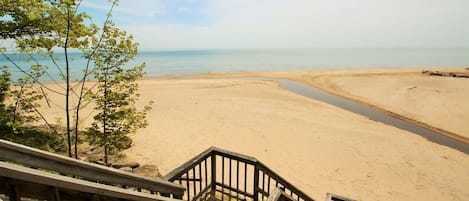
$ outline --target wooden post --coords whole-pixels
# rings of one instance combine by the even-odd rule
[[[101,200],[99,195],[93,195],[91,200],[94,201],[100,201]]]
[[[259,187],[259,170],[257,162],[254,166],[254,179],[253,188],[254,186],[253,193],[253,197],[254,195],[253,199],[254,201],[258,201]]]
[[[181,199],[182,201],[183,195],[177,195],[173,194],[173,198],[176,199]]]
[[[8,196],[10,201],[19,201],[21,200],[16,183],[14,180],[8,180],[7,183],[8,192]]]
[[[60,193],[58,188],[56,187],[51,187],[53,186],[49,187],[50,190],[48,191],[50,191],[49,196],[51,198],[48,198],[52,201],[58,201],[62,200],[60,198]]]
[[[216,169],[216,156],[212,151],[211,158],[211,190],[212,196],[215,196],[216,190],[216,172],[217,174]]]
[[[169,197],[172,195],[169,193],[160,193],[160,195],[165,197]]]

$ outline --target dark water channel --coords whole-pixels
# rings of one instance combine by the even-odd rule
[[[303,83],[282,79],[270,79],[280,82],[283,88],[298,94],[321,101],[358,114],[368,117],[369,119],[396,127],[424,137],[431,141],[460,151],[469,154],[469,144],[455,140],[433,131],[415,124],[408,122],[392,116],[386,113],[365,105],[337,96],[311,86]]]

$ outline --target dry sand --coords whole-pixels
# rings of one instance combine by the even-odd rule
[[[438,131],[443,131],[445,134],[450,135],[469,144],[469,79],[465,78],[440,77],[423,75],[418,71],[416,72],[395,72],[353,73],[338,75],[333,74],[314,77],[308,82],[318,86],[328,89],[336,93],[349,98],[360,101],[399,115],[422,124],[427,127],[431,127]]]
[[[324,71],[290,72],[279,72],[265,73],[261,72],[251,73],[203,74],[194,76],[201,78],[246,77],[263,77],[282,78],[294,80],[306,83],[346,98],[369,105],[376,108],[405,120],[415,123],[469,144],[469,79],[465,78],[441,77],[424,75],[421,73],[422,69],[397,69],[375,70],[346,70]],[[469,74],[469,70],[459,69],[436,69],[440,71],[461,72]]]
[[[326,191],[359,200],[465,200],[469,195],[469,156],[447,147],[430,142],[423,138],[399,129],[369,120],[365,117],[292,93],[281,88],[275,82],[237,79],[209,79],[193,80],[151,79],[140,80],[142,102],[154,100],[153,110],[149,114],[148,118],[150,125],[133,136],[134,146],[125,152],[130,160],[157,165],[163,175],[209,147],[214,146],[256,157],[289,181],[317,200],[324,200]],[[370,82],[379,78],[375,76],[352,76],[343,81],[338,77],[320,77],[326,72],[291,72],[289,73],[247,73],[241,74],[203,75],[211,77],[280,77],[322,83],[326,86],[337,86],[337,92],[352,94],[356,96],[375,96],[361,93],[366,93],[391,96],[387,93],[379,94],[380,89],[359,89],[360,78]],[[395,87],[401,89],[401,94],[408,91],[406,87],[415,85],[415,80],[420,80],[419,76],[412,75],[406,78],[408,85],[390,81],[380,84],[369,85],[376,88]],[[467,82],[453,84],[463,90],[461,97],[467,97]],[[442,124],[443,128],[455,127],[455,132],[468,125],[456,124]],[[454,96],[444,96],[440,99],[449,106],[454,100]],[[440,92],[452,90],[453,82],[448,86],[436,86]],[[415,89],[423,88],[422,94],[431,90],[419,85]],[[463,108],[467,108],[468,103],[459,102]],[[333,72],[329,74],[343,75],[348,73]],[[417,101],[431,101],[424,97]],[[357,85],[347,84],[357,82]]]

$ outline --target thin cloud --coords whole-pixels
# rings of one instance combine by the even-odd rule
[[[180,7],[176,9],[178,10],[176,11],[183,12],[192,12],[193,9],[190,7]]]
[[[348,1],[344,0],[293,0],[289,1],[277,0],[208,0],[204,1],[186,0],[174,1],[150,1],[138,2],[122,1],[121,7],[133,12],[117,12],[113,15],[121,19],[129,19],[120,24],[134,35],[144,49],[167,48],[277,48],[312,47],[452,47],[456,46],[465,47],[469,46],[469,25],[467,21],[469,17],[469,1],[461,0],[407,0],[387,1],[365,0]],[[145,13],[156,12],[149,6],[152,2],[161,16],[149,16]],[[185,15],[190,11],[191,15]]]

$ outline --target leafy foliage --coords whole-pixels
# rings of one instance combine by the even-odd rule
[[[1,133],[11,132],[11,127],[6,125],[8,125],[10,121],[10,117],[9,112],[11,110],[11,106],[7,105],[5,102],[9,95],[10,81],[10,74],[7,68],[8,67],[3,67],[2,70],[2,74],[0,74],[0,127]]]
[[[139,95],[138,90],[138,85],[135,81],[143,76],[144,64],[129,68],[124,68],[124,65],[135,57],[137,53],[138,44],[134,42],[132,36],[128,36],[126,32],[120,30],[110,21],[105,27],[104,33],[101,39],[101,44],[92,58],[95,64],[96,68],[93,75],[98,83],[98,89],[96,93],[88,94],[88,98],[94,100],[98,114],[94,116],[94,121],[91,126],[87,130],[87,137],[90,143],[104,147],[105,153],[105,163],[108,164],[107,157],[110,152],[117,151],[123,149],[122,142],[126,139],[126,135],[135,133],[137,129],[147,126],[146,115],[151,108],[150,106],[151,102],[141,110],[138,110],[135,105],[137,103]],[[99,39],[94,39],[92,43],[97,44]]]
[[[53,21],[52,15],[49,15],[51,8],[45,1],[29,0],[2,0],[0,3],[0,17],[8,18],[7,20],[3,19],[0,23],[0,37],[4,39],[9,38],[13,38],[20,37],[28,35],[44,35],[50,33],[51,28]]]
[[[36,122],[39,118],[36,112],[36,107],[39,107],[37,101],[42,99],[42,94],[32,88],[34,87],[27,78],[22,78],[15,82],[11,90],[11,85],[10,74],[7,68],[3,66],[0,76],[0,139],[4,139],[49,151],[64,151],[64,147],[65,145],[63,139],[55,133],[47,129],[36,126],[30,126],[30,124]],[[10,98],[10,102],[6,100]]]
[[[0,47],[0,53],[12,64],[9,68],[15,68],[26,76],[12,81],[6,67],[0,77],[0,120],[1,138],[17,141],[23,140],[26,144],[43,143],[45,139],[60,148],[64,148],[61,133],[66,132],[68,155],[72,156],[72,144],[71,131],[75,129],[75,143],[78,141],[78,130],[79,114],[82,108],[88,104],[82,104],[83,96],[88,101],[95,101],[98,113],[94,118],[94,122],[87,130],[87,138],[91,144],[105,147],[106,160],[108,153],[122,149],[126,136],[147,125],[145,118],[147,112],[151,109],[149,103],[140,111],[134,106],[138,100],[138,86],[135,81],[143,76],[144,64],[130,68],[124,68],[125,64],[136,56],[138,44],[127,33],[117,28],[112,22],[108,21],[113,8],[117,1],[113,1],[105,23],[101,30],[94,24],[86,13],[77,11],[82,1],[68,0],[1,0],[0,6],[0,39],[8,39],[15,42],[15,51],[31,56],[28,60],[35,61],[29,66],[20,66],[5,53],[6,47]],[[48,123],[45,117],[38,111],[38,101],[43,100],[49,101],[46,93],[55,93],[65,97],[66,129],[59,129]],[[68,49],[80,50],[85,55],[82,59],[86,60],[86,66],[70,66]],[[34,59],[34,55],[41,55],[49,58],[60,73],[60,80],[56,77],[51,77],[49,73],[49,66],[43,65]],[[77,67],[84,69],[82,76],[72,87],[70,70]],[[43,75],[47,75],[51,81],[59,86],[64,91],[51,89],[40,81]],[[97,90],[84,88],[86,82],[92,74],[97,83]],[[47,132],[34,126],[41,118],[51,130]],[[65,61],[60,61],[53,50],[62,49],[65,57]],[[71,112],[75,111],[74,128],[72,128]],[[78,100],[76,106],[71,99]],[[75,158],[78,155],[75,144]],[[94,69],[89,65],[94,62]],[[32,140],[37,136],[39,140]]]
[[[0,50],[3,56],[11,62],[12,66],[22,72],[26,77],[15,81],[11,94],[15,104],[13,108],[13,113],[12,121],[8,122],[10,127],[14,128],[31,123],[40,119],[37,115],[56,133],[58,133],[37,110],[40,105],[36,104],[45,94],[41,87],[45,88],[50,92],[64,95],[66,102],[65,111],[67,122],[67,127],[66,131],[67,135],[68,149],[69,156],[72,156],[71,120],[70,115],[71,107],[70,103],[72,88],[70,85],[70,68],[68,54],[68,49],[72,48],[78,50],[85,51],[91,48],[91,37],[97,33],[98,28],[94,24],[87,21],[91,18],[83,12],[77,12],[79,5],[82,1],[68,0],[2,0],[0,4],[1,9],[0,14],[0,39],[10,39],[14,41],[16,45],[16,52],[23,53],[30,56],[29,60],[36,61],[30,66],[20,66],[8,57],[4,52],[7,48],[1,48]],[[62,76],[60,81],[65,81],[64,91],[62,92],[51,89],[42,84],[39,78],[45,74],[49,75],[49,78],[59,85],[57,78],[52,78],[48,72],[48,66],[42,65],[35,60],[34,55],[41,55],[49,57],[58,69]],[[54,56],[54,49],[63,49],[65,53],[65,59],[64,64],[60,65],[57,57]],[[41,94],[37,93],[39,88],[41,88]],[[66,69],[64,73],[61,68]]]
[[[97,26],[91,23],[86,23],[90,17],[85,13],[81,12],[77,12],[78,6],[74,0],[2,0],[0,3],[0,17],[4,17],[0,22],[0,37],[3,39],[16,39],[17,47],[20,52],[43,51],[45,50],[50,51],[55,47],[65,48],[65,41],[68,41],[67,47],[72,48],[84,49],[89,47],[89,39],[98,31]]]

